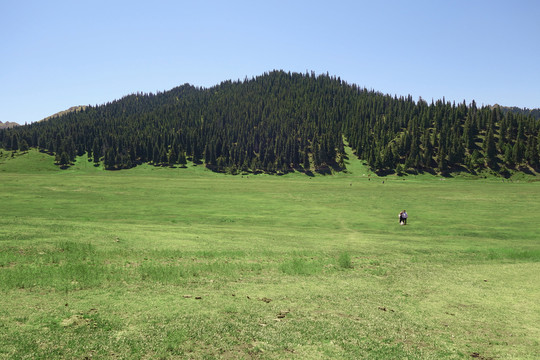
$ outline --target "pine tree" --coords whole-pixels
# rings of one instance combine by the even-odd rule
[[[63,151],[60,156],[59,162],[58,162],[60,166],[65,167],[70,165],[70,158],[67,152]]]
[[[160,160],[161,156],[159,147],[156,145],[154,145],[152,155],[152,162],[154,166],[157,166],[160,162]]]
[[[468,166],[471,170],[478,169],[483,163],[483,158],[479,151],[475,149],[472,154],[469,161]]]
[[[475,143],[474,145],[475,137],[475,131],[474,122],[468,119],[465,123],[464,127],[463,136],[465,144],[465,146],[469,151],[471,154],[474,149]]]
[[[527,142],[525,154],[525,157],[527,161],[531,166],[535,167],[538,165],[539,161],[538,147],[537,140],[535,136],[532,135],[528,137]]]
[[[441,172],[443,172],[447,170],[447,166],[448,166],[446,157],[446,153],[444,149],[444,147],[440,147],[437,156],[437,160],[438,170]]]
[[[523,145],[521,141],[518,136],[518,138],[513,147],[512,152],[512,159],[513,163],[517,165],[522,163],[523,157]]]
[[[485,147],[484,145],[485,151],[485,155],[486,161],[489,167],[493,168],[496,164],[496,153],[497,155],[496,146],[492,130],[488,130],[485,141]]]
[[[194,164],[200,164],[201,162],[201,154],[198,146],[196,142],[193,142],[192,147],[192,160]]]
[[[177,163],[178,158],[178,154],[176,152],[176,147],[173,143],[173,145],[171,145],[167,154],[167,161],[170,166],[172,166]]]
[[[19,149],[21,152],[25,152],[29,150],[29,146],[26,140],[25,139],[21,139],[19,143]]]
[[[505,165],[510,166],[514,165],[513,164],[512,147],[512,146],[508,144],[507,143],[504,147],[503,160]]]
[[[187,163],[186,155],[184,151],[180,151],[178,155],[178,158],[177,163],[181,165],[182,168],[185,168]]]
[[[319,144],[316,139],[312,142],[312,150],[313,162],[315,169],[318,169],[320,166],[322,162],[320,152],[320,148]]]
[[[162,145],[159,152],[159,164],[163,165],[168,163],[168,153],[165,148],[164,145]]]
[[[116,155],[115,150],[111,147],[110,147],[106,149],[104,159],[104,165],[105,169],[109,170],[115,168]]]
[[[12,139],[11,142],[10,150],[15,151],[17,151],[19,149],[18,142],[18,136],[15,134],[14,134],[11,139]]]
[[[99,146],[99,142],[97,138],[94,138],[92,149],[93,160],[95,164],[99,163],[101,156],[102,156],[101,151],[101,147]]]
[[[303,167],[305,171],[308,171],[310,168],[309,153],[308,155],[307,149],[305,149],[303,157]]]

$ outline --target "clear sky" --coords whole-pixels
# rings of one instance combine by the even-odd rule
[[[206,0],[174,1],[117,1],[113,0],[67,1],[0,0],[0,121],[33,122],[75,105],[102,104],[132,93],[164,91],[185,83],[206,87],[218,84],[224,80],[250,78],[275,69],[300,72],[313,71],[338,76],[348,82],[389,94],[420,96],[429,101],[443,98],[458,102],[475,100],[479,105],[496,104],[533,108],[540,107],[540,1],[461,0],[391,1],[380,0],[332,1],[266,1]]]

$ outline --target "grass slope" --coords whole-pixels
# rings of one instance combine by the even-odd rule
[[[269,359],[290,358],[451,359],[484,358],[535,359],[540,351],[540,289],[537,284],[540,262],[537,217],[540,212],[540,184],[494,179],[467,181],[459,178],[443,180],[430,175],[378,178],[350,156],[347,173],[310,177],[298,173],[285,176],[229,176],[213,173],[200,166],[177,169],[143,166],[120,172],[106,172],[81,158],[71,170],[57,170],[48,156],[32,151],[20,156],[0,158],[0,330],[0,359],[42,358],[254,358]],[[396,214],[404,208],[410,213],[409,225],[399,227]]]

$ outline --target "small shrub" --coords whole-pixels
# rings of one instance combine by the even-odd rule
[[[339,255],[338,262],[339,266],[344,269],[350,269],[354,266],[352,266],[351,258],[349,254],[350,253],[343,252]]]
[[[290,275],[311,275],[320,272],[321,268],[320,264],[313,262],[309,262],[303,259],[297,258],[292,260],[291,260],[281,264],[280,269],[283,273]]]

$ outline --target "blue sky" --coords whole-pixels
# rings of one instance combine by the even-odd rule
[[[185,83],[206,87],[218,84],[224,80],[249,78],[274,69],[303,72],[330,73],[352,83],[389,94],[438,99],[494,104],[533,108],[540,107],[540,1],[476,1],[383,1],[265,1],[114,1],[45,1],[1,0],[0,8],[0,121],[32,122],[75,105],[101,104],[131,93],[163,91]]]

